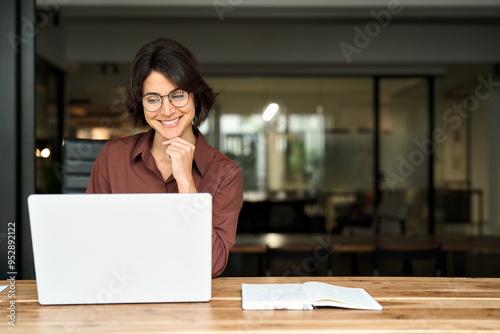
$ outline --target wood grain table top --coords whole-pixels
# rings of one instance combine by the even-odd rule
[[[0,294],[1,333],[237,333],[500,333],[500,278],[449,278],[369,277],[254,277],[234,278],[223,277],[212,280],[212,301],[203,303],[174,303],[40,306],[37,299],[36,281],[15,281],[15,327],[8,324],[8,308],[11,302],[7,289]],[[274,310],[270,311],[245,311],[241,309],[241,283],[299,283],[312,280],[348,287],[362,287],[385,308],[381,311],[369,311],[327,308],[305,311]],[[0,285],[8,285],[4,280]]]

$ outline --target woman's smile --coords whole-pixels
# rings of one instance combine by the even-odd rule
[[[170,121],[160,121],[164,127],[171,128],[177,126],[182,116],[177,117],[177,118]]]

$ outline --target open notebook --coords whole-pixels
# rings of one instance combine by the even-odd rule
[[[383,310],[382,306],[374,299],[362,288],[352,288],[344,287],[318,282],[308,282],[300,284],[242,284],[242,308],[245,310],[270,310],[277,309],[300,310],[312,310],[318,307],[332,307],[371,310]]]

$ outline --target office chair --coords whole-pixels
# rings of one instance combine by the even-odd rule
[[[107,141],[105,140],[79,139],[75,138],[64,138],[62,144],[62,158],[63,162],[62,173],[62,194],[85,193],[87,187],[94,162],[97,156]]]
[[[341,233],[345,235],[404,235],[406,230],[405,224],[408,214],[408,205],[401,194],[396,194],[389,196],[391,194],[384,194],[381,201],[377,207],[373,217],[371,225],[366,227],[354,226],[346,226],[342,229]]]
[[[355,236],[392,235],[404,235],[406,230],[405,224],[408,214],[408,204],[406,201],[404,192],[395,191],[393,192],[386,192],[382,194],[382,198],[375,211],[370,226],[344,226],[341,231],[341,234]],[[356,253],[351,253],[351,275],[359,275],[358,254]]]
[[[434,276],[438,277],[442,275],[443,269],[443,263],[444,259],[440,244],[430,244],[428,245],[422,245],[414,247],[406,245],[378,245],[375,250],[373,261],[373,276],[380,276],[379,268],[381,260],[392,260],[389,262],[395,262],[397,261],[402,262],[403,268],[401,274],[403,276],[413,276],[414,274],[412,262],[418,260],[434,260]]]

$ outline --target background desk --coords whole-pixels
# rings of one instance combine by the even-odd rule
[[[265,233],[261,234],[236,234],[236,242],[231,251],[237,253],[266,253],[267,247],[274,248],[298,250],[303,249],[309,249],[313,250],[318,247],[334,247],[335,252],[373,252],[377,244],[394,244],[405,245],[409,247],[416,246],[428,243],[441,243],[444,251],[498,250],[500,250],[500,236],[476,236],[454,235],[432,236],[419,235],[413,236],[395,236],[373,235],[365,236],[315,233],[311,234],[298,233],[294,234],[280,233]]]
[[[319,309],[312,311],[245,311],[241,309],[241,283],[296,283],[311,280],[310,278],[269,278],[218,278],[213,280],[212,301],[204,303],[89,305],[59,306],[42,306],[37,303],[36,281],[16,281],[16,328],[7,324],[6,310],[9,301],[5,290],[0,295],[1,333],[137,333],[160,332],[201,333],[401,333],[500,333],[500,278],[448,278],[316,277],[315,280],[343,286],[364,288],[384,307],[384,311],[369,311],[338,309]]]
[[[364,236],[358,235],[320,234],[307,234],[265,233],[263,234],[237,234],[235,244],[231,250],[232,255],[248,253],[258,254],[261,259],[269,249],[304,250],[313,250],[328,248],[337,253],[373,253],[377,245],[390,245],[404,249],[418,249],[423,246],[437,243],[441,245],[443,252],[452,254],[453,259],[452,276],[466,276],[465,259],[465,252],[470,251],[495,250],[500,252],[500,236],[476,236],[454,235],[432,236],[419,235],[415,236],[393,236],[371,235]],[[352,263],[352,275],[356,274],[356,263]]]

